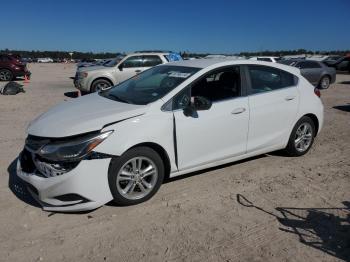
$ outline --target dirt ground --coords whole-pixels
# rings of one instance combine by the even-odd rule
[[[30,83],[25,85],[26,93],[13,96],[0,96],[0,261],[233,261],[350,261],[350,75],[337,74],[337,83],[321,93],[325,108],[325,124],[312,149],[305,157],[289,158],[277,153],[266,155],[193,174],[165,183],[155,197],[143,204],[129,207],[117,207],[110,204],[88,213],[80,214],[60,214],[44,212],[30,197],[15,174],[13,163],[23,147],[26,127],[32,119],[55,104],[72,98],[67,97],[74,89],[71,78],[75,72],[75,65],[51,64],[29,64],[33,75]]]

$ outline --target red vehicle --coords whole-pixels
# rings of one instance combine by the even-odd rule
[[[22,76],[26,76],[29,78],[31,74],[28,70],[25,64],[21,62],[20,57],[13,55],[0,54],[0,81],[10,81],[14,79],[16,77]]]

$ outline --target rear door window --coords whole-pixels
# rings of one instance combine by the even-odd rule
[[[296,85],[296,78],[294,75],[287,72],[279,69],[266,66],[250,65],[248,69],[251,82],[251,87],[250,94],[254,94],[272,91]]]
[[[156,55],[151,55],[147,56],[144,56],[143,65],[145,67],[152,67],[163,63],[160,57]]]

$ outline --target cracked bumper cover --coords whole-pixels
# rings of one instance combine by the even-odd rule
[[[26,182],[28,190],[34,198],[46,211],[69,212],[74,212],[92,210],[97,208],[107,203],[113,199],[109,186],[108,179],[108,169],[110,161],[110,157],[105,159],[83,160],[79,163],[77,167],[67,173],[50,178],[39,176],[35,173],[27,173],[22,170],[20,160],[17,161],[17,176]],[[62,202],[62,196],[66,196],[71,195],[79,196],[82,198],[73,200],[65,199]]]

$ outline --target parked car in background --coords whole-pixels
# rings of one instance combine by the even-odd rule
[[[302,59],[303,60],[292,59],[290,60],[282,60],[278,62],[280,63],[292,66],[299,68],[302,75],[312,84],[317,87],[321,89],[327,89],[330,85],[336,81],[336,71],[332,68],[329,67],[322,62]]]
[[[0,54],[0,81],[12,81],[15,77],[19,77],[24,76],[30,77],[31,74],[27,68],[25,63],[24,63],[20,60],[22,59],[15,56],[3,54]]]
[[[113,200],[119,205],[131,205],[140,203],[149,199],[157,192],[165,177],[173,177],[243,159],[277,150],[284,149],[290,156],[302,156],[309,151],[323,124],[323,106],[314,87],[295,68],[281,64],[247,60],[198,59],[170,63],[156,66],[139,74],[110,89],[64,102],[43,114],[30,123],[24,148],[18,159],[17,166],[17,175],[25,181],[29,191],[45,210],[65,212],[91,210]]]
[[[21,58],[21,61],[24,63],[32,63],[33,61],[33,59],[31,58]]]
[[[77,65],[78,68],[92,65],[97,61],[94,59],[84,59],[77,61],[76,59]]]
[[[84,93],[90,93],[105,89],[124,81],[149,68],[157,65],[167,63],[176,59],[181,60],[181,56],[173,53],[165,52],[154,53],[150,52],[141,53],[140,51],[136,53],[133,53],[126,56],[119,56],[109,62],[99,66],[82,67],[78,68],[75,76],[74,83],[75,87]]]
[[[271,57],[265,56],[259,56],[257,57],[253,57],[249,58],[249,60],[262,61],[269,62],[273,62],[275,63],[279,61],[280,60],[282,59],[279,57],[274,57],[276,56]]]
[[[328,66],[333,68],[337,70],[338,71],[346,71],[350,73],[350,56],[344,56],[346,57],[341,57],[336,60],[327,60],[323,62],[328,65]]]
[[[53,61],[53,59],[51,58],[38,58],[37,61],[39,63],[52,63]]]
[[[109,58],[111,59],[106,59],[94,60],[89,62],[85,61],[84,62],[80,62],[77,64],[77,68],[86,67],[96,66],[100,66],[111,62],[111,61],[115,59],[116,58]],[[118,57],[122,57],[124,56],[120,56]]]

